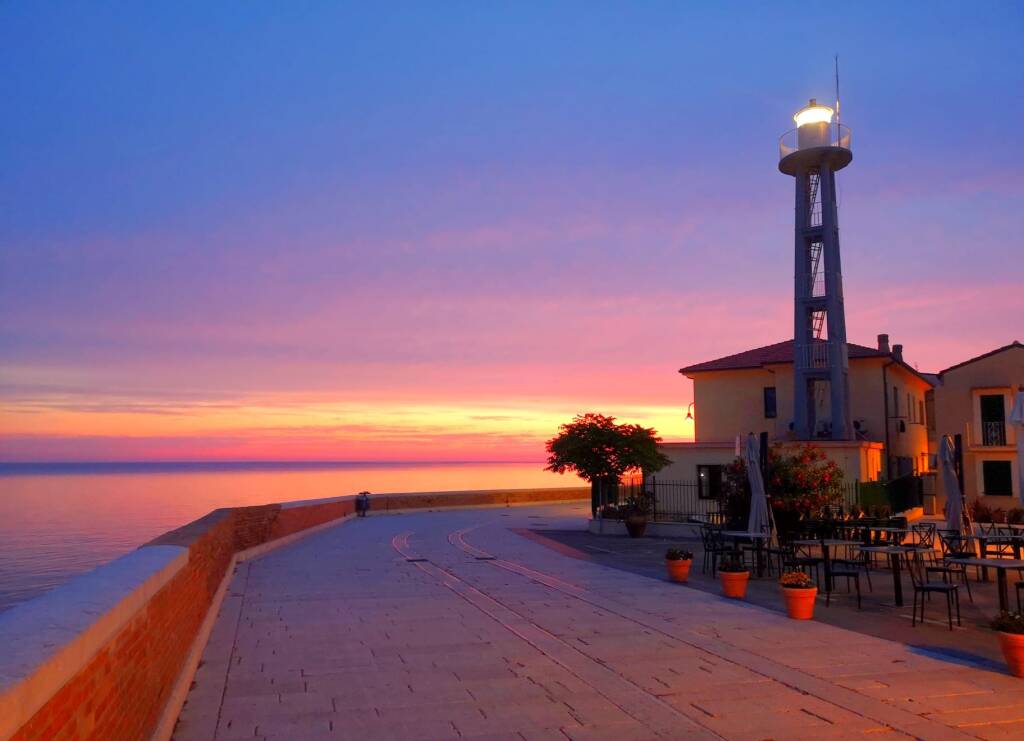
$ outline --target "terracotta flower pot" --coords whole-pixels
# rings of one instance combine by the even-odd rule
[[[720,571],[719,575],[723,593],[725,597],[737,599],[744,599],[749,577],[749,571],[739,572],[728,572]]]
[[[673,559],[675,560],[666,559],[665,561],[669,579],[675,582],[684,583],[688,582],[689,573],[692,563],[692,559]]]
[[[817,587],[805,588],[790,588],[782,587],[787,613],[790,618],[798,620],[809,620],[813,618],[816,596],[818,591]]]
[[[645,516],[629,515],[624,521],[628,533],[630,537],[635,538],[641,537],[644,533],[647,525],[647,520]]]
[[[1002,651],[1008,666],[1010,673],[1017,677],[1024,677],[1024,634],[1019,634],[1000,632],[998,634]]]

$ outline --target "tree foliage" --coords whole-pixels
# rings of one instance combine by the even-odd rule
[[[654,429],[632,424],[617,424],[614,417],[591,413],[576,416],[572,422],[560,426],[558,435],[547,442],[548,462],[546,469],[558,473],[574,472],[586,481],[611,480],[618,481],[624,474],[637,472],[652,473],[664,468],[671,460],[657,448],[661,440]]]

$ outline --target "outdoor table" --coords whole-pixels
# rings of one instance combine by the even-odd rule
[[[903,528],[881,525],[874,525],[863,523],[849,523],[840,526],[841,528],[855,530],[863,530],[863,538],[862,542],[866,545],[870,545],[873,540],[874,533],[888,533],[892,534],[901,533],[905,535],[909,532],[909,528]]]
[[[824,539],[801,539],[792,541],[792,545],[809,547],[812,546],[819,546],[822,550],[824,566],[826,591],[833,592],[832,565],[830,549],[837,546],[851,546],[858,547],[857,543],[847,540],[822,538]]]
[[[744,531],[721,531],[720,535],[727,537],[732,539],[734,544],[734,553],[739,555],[740,551],[739,546],[739,539],[748,538],[754,541],[755,547],[756,568],[758,577],[764,577],[765,563],[763,551],[765,543],[771,536],[767,533],[755,533]]]
[[[1010,570],[1024,570],[1024,560],[1014,559],[961,558],[949,559],[955,563],[986,568],[993,568],[997,570],[997,579],[1000,610],[1005,612],[1008,608],[1008,594],[1006,572]]]
[[[988,558],[987,547],[990,544],[994,545],[1009,544],[1013,548],[1014,558],[1021,559],[1021,550],[1022,536],[1011,535],[982,534],[973,537],[978,541],[979,551],[979,556],[983,559]],[[989,578],[987,567],[982,567],[980,570],[981,581],[988,582]]]
[[[858,549],[863,552],[885,553],[889,555],[890,564],[893,576],[894,594],[894,601],[896,606],[903,606],[903,596],[901,572],[901,557],[905,551],[902,547],[896,546],[862,546]]]

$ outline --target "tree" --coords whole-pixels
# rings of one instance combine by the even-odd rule
[[[661,440],[654,429],[631,424],[617,424],[614,417],[591,413],[576,416],[572,422],[560,426],[558,435],[547,442],[548,462],[546,469],[560,474],[572,471],[595,486],[604,484],[613,489],[625,473],[652,473],[662,469],[672,461],[657,448]]]

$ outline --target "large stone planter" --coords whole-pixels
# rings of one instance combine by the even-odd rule
[[[628,533],[631,538],[635,538],[642,537],[647,527],[647,518],[641,515],[630,515],[625,518],[624,523]]]

